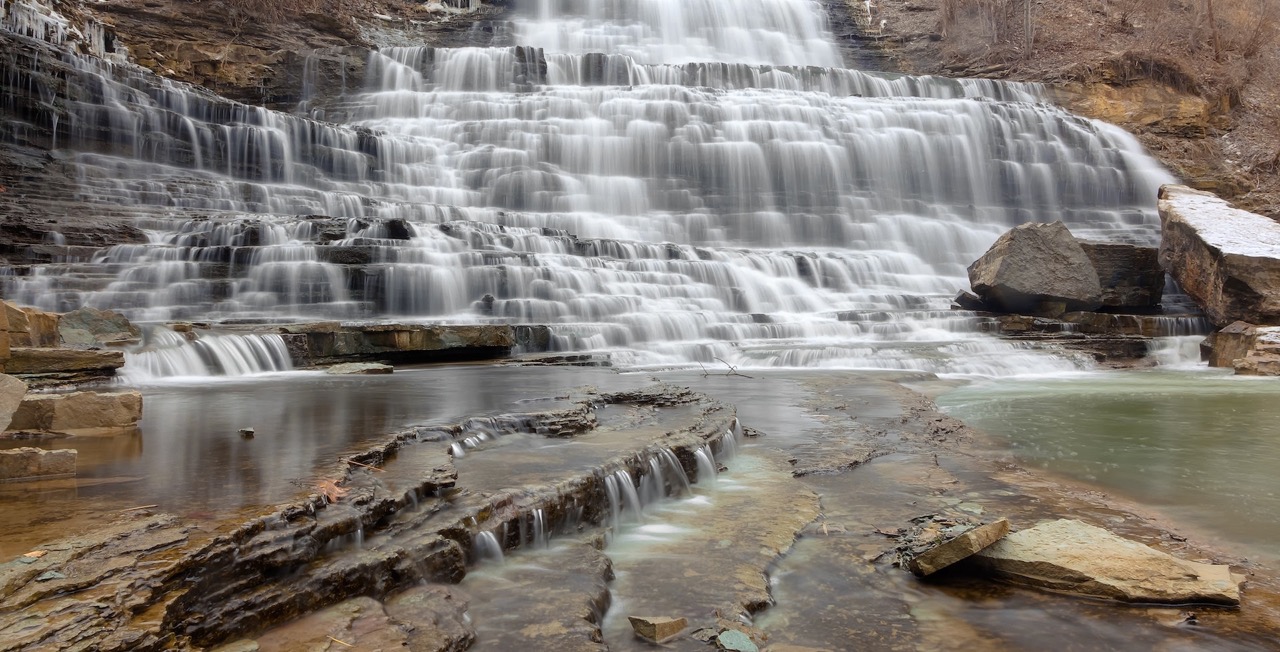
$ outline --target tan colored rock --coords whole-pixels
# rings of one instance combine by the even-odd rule
[[[1178,185],[1166,185],[1161,188],[1158,205],[1162,226],[1160,263],[1202,308],[1214,325],[1223,326],[1239,320],[1260,325],[1280,325],[1280,223],[1260,215],[1237,209],[1214,195]]]
[[[27,384],[11,376],[0,374],[0,431],[7,430],[9,423],[22,402],[27,390]]]
[[[16,449],[0,451],[0,482],[26,481],[71,476],[76,473],[76,461],[78,454],[75,449],[44,450],[37,448],[25,447]]]
[[[120,351],[17,347],[11,349],[11,356],[6,365],[6,374],[35,374],[65,372],[98,371],[108,371],[117,369],[125,364],[124,353]]]
[[[1184,603],[1209,603],[1235,605],[1240,601],[1239,581],[1226,565],[1215,565],[1182,560],[1142,544],[1119,537],[1103,529],[1073,520],[1056,520],[1009,535],[974,556],[976,560],[1000,575],[1014,581],[1055,590],[1132,602],[1179,604]]]
[[[1280,326],[1257,326],[1243,322],[1235,322],[1208,336],[1202,345],[1202,353],[1210,366],[1234,368],[1236,375],[1271,376],[1280,376]]]
[[[27,316],[15,303],[5,301],[2,305],[5,315],[4,322],[9,338],[10,347],[21,347],[32,346],[29,331]]]
[[[663,642],[671,639],[680,634],[688,625],[687,619],[683,617],[676,618],[666,617],[638,616],[628,616],[629,621],[637,635],[654,642]]]
[[[118,392],[75,392],[63,394],[42,394],[30,395],[22,401],[10,424],[11,429],[69,432],[80,430],[107,428],[126,428],[136,425],[142,414],[142,395],[136,391]]]
[[[6,363],[10,356],[10,336],[8,322],[7,310],[4,306],[0,305],[0,373],[4,372]]]
[[[925,577],[970,557],[998,541],[1009,533],[1009,521],[1003,519],[970,529],[957,536],[913,557],[908,564],[909,570],[917,576]]]

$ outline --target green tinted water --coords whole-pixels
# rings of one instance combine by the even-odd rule
[[[996,380],[967,385],[938,397],[940,407],[971,425],[998,437],[1023,463],[1085,481],[1159,509],[1174,520],[1213,534],[1217,542],[1245,555],[1280,560],[1280,380],[1234,377],[1218,370],[1142,370],[1039,379]]]

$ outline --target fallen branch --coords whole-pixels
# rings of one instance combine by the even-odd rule
[[[352,460],[345,460],[350,464],[369,469],[376,472],[383,472],[385,469]]]
[[[751,378],[753,377],[738,372],[737,367],[718,357],[714,357],[714,359],[726,365],[730,370],[723,375],[730,376],[738,376],[746,378]]]
[[[342,645],[350,648],[354,648],[355,646],[351,644],[336,638],[332,636],[327,636],[327,638],[333,641]]]
[[[158,504],[151,504],[149,505],[145,505],[139,506],[118,510],[118,513],[121,513],[146,509],[158,507]]]

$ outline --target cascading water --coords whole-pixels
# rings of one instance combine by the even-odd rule
[[[78,94],[63,114],[31,109],[32,130],[51,127],[78,199],[139,209],[150,243],[109,247],[92,259],[45,265],[26,275],[0,274],[5,296],[48,309],[111,308],[143,320],[247,318],[405,318],[550,324],[559,349],[609,351],[618,365],[731,364],[736,366],[921,369],[942,373],[993,375],[1072,368],[1084,363],[1024,348],[978,333],[971,314],[948,310],[950,295],[967,284],[965,269],[1004,229],[1022,222],[1063,220],[1080,236],[1148,242],[1155,240],[1154,196],[1168,176],[1124,131],[1039,103],[1035,85],[879,75],[843,69],[817,4],[800,0],[673,2],[545,0],[515,24],[519,48],[391,48],[369,54],[363,88],[329,107],[306,106],[340,125],[236,104],[127,66],[65,53]]]
[[[206,335],[190,340],[181,333],[156,327],[148,333],[146,341],[140,350],[126,353],[126,363],[120,372],[121,379],[132,384],[143,384],[174,377],[239,376],[292,370],[293,366],[286,343],[280,335]]]

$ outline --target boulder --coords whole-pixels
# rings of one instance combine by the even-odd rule
[[[118,392],[76,392],[61,394],[38,394],[25,397],[12,419],[9,428],[17,430],[38,430],[62,432],[106,428],[125,428],[135,426],[142,416],[142,395],[136,391]]]
[[[972,557],[999,575],[1014,581],[1054,590],[1132,602],[1177,604],[1191,603],[1240,604],[1240,580],[1230,572],[1229,567],[1181,560],[1142,544],[1119,537],[1103,529],[1073,520],[1049,521],[1009,535]]]
[[[1160,265],[1158,248],[1119,243],[1108,243],[1080,240],[1079,244],[1089,259],[1098,277],[1101,289],[1101,302],[1103,307],[1118,308],[1151,308],[1160,305],[1165,283],[1165,273]]]
[[[636,635],[647,640],[660,643],[672,639],[683,631],[688,625],[687,619],[682,617],[677,618],[665,617],[635,616],[628,616],[629,621]]]
[[[1003,234],[985,254],[968,268],[969,278],[974,292],[993,310],[1012,313],[1057,315],[1068,310],[1092,310],[1102,306],[1102,289],[1088,256],[1078,242],[1060,221],[1050,224],[1023,224]]]
[[[51,450],[26,447],[0,451],[0,482],[28,481],[70,476],[76,474],[76,461],[78,452],[73,449]]]
[[[1235,322],[1209,335],[1201,345],[1202,357],[1213,367],[1231,367],[1237,375],[1268,376],[1280,376],[1280,326],[1258,326],[1242,322]]]
[[[13,416],[22,402],[27,390],[27,384],[11,376],[0,374],[0,431],[7,430]]]
[[[93,345],[136,341],[142,332],[120,313],[92,308],[81,308],[61,315],[57,326],[61,342],[65,345]]]
[[[377,363],[340,363],[332,366],[326,369],[326,373],[334,375],[368,375],[391,374],[394,370],[394,366]]]
[[[1009,533],[1009,524],[1007,519],[1001,519],[997,521],[969,529],[956,536],[912,557],[908,563],[909,570],[916,575],[922,577],[930,575],[963,560],[968,558],[998,541]]]
[[[4,308],[8,325],[9,342],[11,347],[56,347],[59,343],[58,325],[59,315],[47,312],[31,307],[20,307],[11,302],[4,302]]]
[[[962,310],[979,311],[985,311],[988,309],[983,302],[981,298],[971,292],[962,290],[952,300],[953,308],[957,308]]]
[[[1158,205],[1162,227],[1160,263],[1177,281],[1186,293],[1200,305],[1210,320],[1219,328],[1239,320],[1260,325],[1280,325],[1280,224],[1266,217],[1231,207],[1228,203],[1212,194],[1177,185],[1164,185],[1160,191]]]

